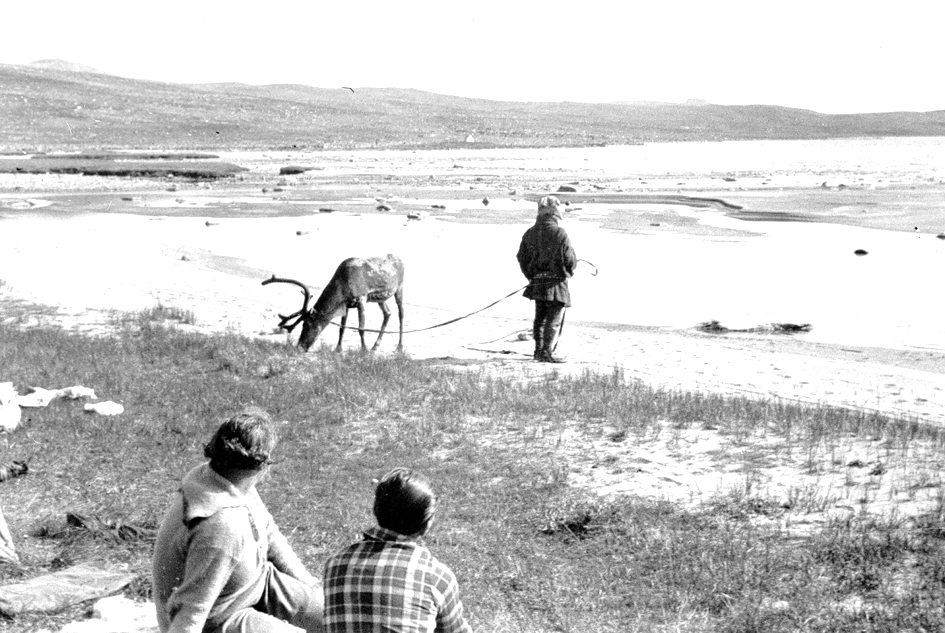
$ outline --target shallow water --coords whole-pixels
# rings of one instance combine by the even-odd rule
[[[611,190],[698,192],[733,199],[743,195],[751,204],[818,218],[818,222],[749,222],[724,215],[717,210],[670,206],[583,204],[564,221],[580,257],[591,261],[600,272],[595,277],[583,266],[571,284],[574,303],[569,319],[686,329],[713,318],[729,328],[750,328],[772,323],[812,324],[811,332],[794,335],[811,341],[908,349],[945,350],[945,319],[941,319],[939,274],[945,261],[945,242],[934,235],[945,228],[945,208],[934,203],[945,193],[945,137],[810,141],[757,141],[655,144],[638,146],[567,149],[461,150],[418,152],[368,152],[319,155],[319,160],[338,160],[339,169],[456,177],[473,174],[533,176],[545,182],[606,183]],[[411,234],[425,233],[423,251],[409,253],[411,275],[430,274],[446,265],[452,269],[434,297],[411,297],[424,305],[482,307],[522,281],[513,258],[532,203],[516,198],[495,198],[488,211],[527,211],[509,226],[463,224],[461,229],[439,219],[403,227],[398,221],[385,224],[375,248],[393,250]],[[444,203],[452,216],[486,215],[472,190],[461,200],[425,195],[417,204]],[[506,301],[488,312],[499,316],[522,315],[522,306]],[[878,230],[875,226],[907,227],[921,232]],[[302,266],[302,260],[284,263],[289,268]]]
[[[429,308],[445,320],[480,308],[525,284],[514,258],[521,234],[530,223],[535,203],[523,193],[553,190],[562,183],[577,182],[579,191],[668,192],[726,198],[762,209],[818,218],[817,222],[745,221],[716,209],[675,205],[591,203],[573,204],[563,221],[579,255],[598,269],[582,264],[571,284],[574,301],[568,320],[688,329],[713,319],[730,328],[751,328],[773,323],[812,324],[811,332],[792,335],[806,340],[850,345],[945,351],[945,319],[941,319],[939,277],[945,255],[945,242],[935,235],[945,229],[945,186],[945,138],[654,144],[576,149],[409,151],[235,154],[225,158],[249,166],[253,175],[274,181],[282,164],[318,164],[318,170],[290,181],[285,194],[260,196],[260,189],[158,192],[131,203],[116,204],[114,193],[74,204],[109,214],[90,228],[91,237],[131,258],[138,249],[180,261],[183,275],[205,261],[215,271],[243,277],[289,276],[321,288],[342,258],[394,252],[407,261],[407,304]],[[530,302],[515,296],[482,314],[514,329],[530,317]],[[245,300],[286,311],[277,292],[251,286]],[[405,207],[429,209],[437,203],[447,207],[421,222],[405,220]],[[375,213],[375,196],[391,196],[398,213]],[[50,222],[70,222],[60,200],[48,209]],[[137,244],[116,244],[109,233],[134,236]],[[0,203],[11,211],[22,198],[4,196]],[[159,278],[140,290],[159,296]],[[338,213],[318,213],[318,208],[330,202]],[[68,245],[71,230],[64,225],[62,241]],[[840,192],[836,183],[851,183],[851,189]],[[492,201],[482,204],[485,190]]]
[[[579,256],[593,265],[581,264],[570,284],[574,305],[568,313],[568,320],[686,329],[713,319],[730,328],[751,328],[773,323],[812,324],[811,332],[793,335],[806,340],[860,346],[945,351],[945,327],[940,316],[940,291],[932,275],[915,273],[939,269],[945,257],[945,242],[934,237],[822,223],[750,222],[753,233],[728,238],[680,233],[629,233],[601,228],[600,223],[568,217],[564,222]],[[410,223],[402,217],[337,213],[330,217],[229,220],[210,237],[202,237],[189,247],[240,259],[264,275],[297,276],[314,288],[324,286],[336,263],[349,256],[392,252],[400,254],[407,264],[406,298],[408,305],[440,310],[443,320],[478,309],[525,284],[514,258],[520,236],[529,224],[466,224],[435,218]],[[517,321],[529,317],[530,303],[515,296],[486,311],[484,317]],[[714,212],[702,212],[720,224],[739,223]],[[168,218],[166,228],[173,233],[182,220]],[[870,254],[857,257],[853,251],[864,246]],[[412,320],[413,329],[433,325]],[[307,232],[304,236],[293,236],[300,226]]]
[[[893,182],[945,181],[945,137],[898,137],[802,141],[784,140],[662,143],[640,145],[581,148],[503,149],[486,150],[466,149],[415,151],[378,151],[298,153],[274,152],[260,155],[228,154],[227,158],[245,165],[255,160],[265,163],[295,160],[301,163],[316,162],[329,173],[384,171],[390,169],[409,174],[451,173],[460,177],[467,171],[579,174],[589,178],[621,179],[643,177],[676,179],[727,176],[797,177],[819,184],[830,177],[851,180],[861,177],[872,181]]]

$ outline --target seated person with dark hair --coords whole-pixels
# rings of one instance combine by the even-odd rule
[[[209,460],[187,473],[167,512],[155,543],[153,563],[153,594],[161,633],[282,633],[322,631],[322,593],[320,583],[304,567],[276,525],[255,489],[267,475],[276,441],[276,430],[267,412],[251,406],[220,425],[203,452]]]
[[[428,481],[410,470],[399,467],[386,474],[377,484],[373,511],[379,525],[366,531],[363,539],[338,552],[327,561],[324,574],[325,608],[325,623],[328,633],[471,633],[471,628],[465,619],[455,576],[447,567],[438,561],[420,541],[432,524],[436,507],[436,498]]]

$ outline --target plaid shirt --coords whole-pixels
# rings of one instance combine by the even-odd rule
[[[380,527],[374,527],[364,533],[364,539],[342,550],[327,560],[324,571],[325,623],[327,633],[471,633],[471,628],[464,617],[456,579],[452,572],[432,555],[428,549],[410,538]]]

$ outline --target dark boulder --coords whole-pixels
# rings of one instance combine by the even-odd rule
[[[282,175],[294,175],[301,174],[311,169],[311,168],[304,167],[292,165],[281,167],[279,174]]]

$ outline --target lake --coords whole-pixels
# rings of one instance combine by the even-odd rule
[[[69,289],[56,262],[24,248],[13,254],[5,277],[15,286],[53,304],[74,292],[76,307],[138,309],[179,281],[156,269],[146,282],[129,280],[120,292],[114,280],[122,273],[107,264],[118,255],[172,258],[187,282],[212,273],[256,279],[272,274],[300,278],[320,289],[342,258],[397,251],[408,261],[407,303],[431,314],[422,322],[413,309],[411,327],[422,327],[481,308],[524,283],[514,258],[521,234],[533,220],[537,196],[569,184],[578,192],[561,196],[571,202],[563,220],[579,256],[595,266],[581,265],[571,285],[574,302],[568,320],[687,330],[712,319],[729,328],[752,328],[774,323],[811,324],[811,332],[795,335],[806,340],[857,346],[945,351],[945,319],[941,318],[939,277],[945,255],[945,188],[945,138],[890,138],[813,141],[754,141],[658,144],[570,149],[231,153],[221,157],[250,168],[244,179],[202,187],[184,184],[174,193],[156,181],[93,181],[76,175],[59,191],[30,190],[0,196],[4,217],[44,218],[45,243],[75,265],[92,256],[82,243],[110,244],[98,254],[112,286]],[[248,307],[235,309],[224,296],[210,308],[251,333],[270,326],[272,310],[298,309],[276,303],[273,292],[250,283],[235,300]],[[517,327],[530,316],[529,302],[513,297],[481,315],[496,320],[496,332]],[[628,201],[620,196],[658,194],[723,199],[744,209]],[[281,178],[278,170],[289,163],[313,167],[303,175]],[[405,210],[430,214],[421,222],[406,220]],[[395,211],[377,212],[378,199],[386,200]],[[25,200],[49,197],[48,208]],[[15,223],[4,227],[14,241]],[[89,187],[79,195],[68,186]],[[319,213],[327,205],[336,213]]]
[[[722,198],[753,210],[802,217],[813,221],[748,221],[719,209],[660,204],[582,203],[579,192],[564,221],[579,256],[598,267],[597,277],[584,265],[571,284],[575,300],[569,319],[685,329],[713,318],[729,328],[750,328],[773,323],[812,324],[807,340],[852,345],[945,351],[945,319],[941,319],[939,273],[945,260],[945,241],[936,237],[945,227],[945,137],[800,141],[749,141],[561,149],[340,152],[268,154],[256,166],[317,162],[326,188],[344,180],[392,174],[396,179],[413,178],[420,193],[397,190],[394,180],[374,187],[396,206],[428,207],[439,202],[448,209],[424,224],[386,221],[376,238],[360,233],[344,239],[341,227],[332,230],[341,239],[325,246],[340,253],[355,240],[360,252],[371,249],[394,250],[423,232],[424,251],[408,253],[413,276],[449,262],[450,277],[434,296],[409,296],[424,305],[456,305],[474,309],[496,298],[522,280],[513,260],[518,240],[534,211],[534,202],[523,199],[524,192],[549,191],[572,181],[580,192],[672,193]],[[278,262],[279,270],[303,269],[305,253],[296,258],[284,251],[254,260],[258,264]],[[502,304],[488,312],[497,315],[521,315],[521,306]],[[365,211],[365,200],[339,200],[339,210]],[[488,209],[481,204],[481,190],[492,190]],[[325,221],[314,217],[311,228]]]

